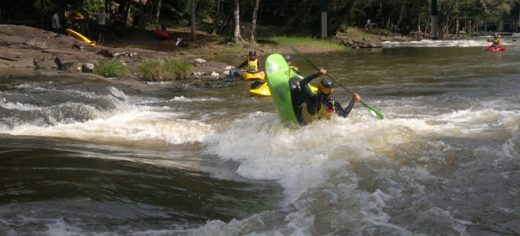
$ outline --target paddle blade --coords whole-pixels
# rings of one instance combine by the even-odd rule
[[[372,105],[361,101],[362,105],[366,107],[371,114],[377,119],[380,120],[384,119],[384,117],[383,113]]]

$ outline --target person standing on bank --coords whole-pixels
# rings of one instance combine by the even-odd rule
[[[100,43],[105,41],[106,24],[108,19],[108,16],[106,12],[104,7],[102,7],[101,6],[100,11],[97,15],[98,36],[98,42]]]
[[[62,33],[62,28],[59,13],[58,9],[57,8],[54,12],[54,13],[51,18],[51,20],[52,28],[53,32],[58,34]]]

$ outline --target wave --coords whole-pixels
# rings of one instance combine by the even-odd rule
[[[489,150],[484,153],[511,158],[518,154],[518,126],[520,119],[520,112],[489,109],[468,109],[436,115],[401,118],[388,118],[382,121],[376,121],[367,114],[357,112],[346,119],[337,117],[329,121],[320,121],[298,129],[288,128],[281,124],[276,115],[271,113],[255,113],[246,118],[235,121],[230,128],[216,132],[205,139],[206,153],[240,163],[236,173],[248,178],[276,180],[284,189],[285,198],[279,209],[259,213],[242,220],[234,220],[230,222],[212,221],[199,228],[187,231],[189,235],[208,235],[212,234],[241,235],[253,232],[271,235],[282,234],[317,235],[326,234],[342,235],[385,234],[412,235],[417,233],[436,234],[441,233],[467,235],[466,228],[473,223],[460,218],[444,208],[435,200],[427,198],[432,184],[450,182],[450,177],[437,173],[444,169],[451,155],[465,155],[473,150]],[[505,142],[488,145],[485,140],[499,137]],[[504,170],[491,169],[485,172],[505,173]],[[473,161],[460,157],[456,162]],[[502,153],[496,153],[496,149],[502,149]]]

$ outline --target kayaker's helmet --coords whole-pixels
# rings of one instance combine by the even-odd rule
[[[286,62],[291,62],[292,58],[290,55],[284,55],[284,60],[285,58]]]
[[[248,54],[248,56],[256,56],[256,51],[252,50],[250,50]]]
[[[334,86],[333,82],[329,79],[322,79],[319,84],[318,87],[320,93],[325,95],[329,95],[331,94],[334,87]]]

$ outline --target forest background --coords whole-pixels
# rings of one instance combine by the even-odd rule
[[[102,6],[123,16],[125,23],[144,29],[151,24],[167,24],[171,27],[180,26],[190,26],[195,40],[197,30],[219,35],[236,42],[243,41],[256,41],[255,36],[288,35],[318,37],[323,36],[321,20],[323,11],[327,13],[327,23],[326,36],[332,36],[350,26],[370,28],[383,28],[399,34],[425,34],[433,38],[446,38],[454,34],[481,34],[489,32],[518,32],[520,23],[520,0],[70,0],[66,1],[54,0],[1,0],[0,5],[0,24],[21,24],[50,30],[50,17],[56,10],[63,12],[70,5],[85,11],[92,19]],[[438,27],[432,34],[432,21],[434,17]],[[269,26],[267,30],[262,30],[256,25]]]

